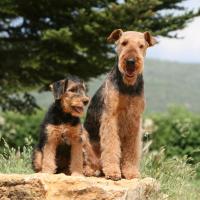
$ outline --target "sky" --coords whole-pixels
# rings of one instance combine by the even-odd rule
[[[162,37],[158,37],[159,44],[150,49],[149,50],[147,54],[147,58],[152,58],[156,59],[165,60],[175,61],[187,63],[200,63],[200,17],[196,17],[192,22],[188,23],[187,27],[182,30],[176,31],[177,32],[179,37],[183,37],[183,39],[171,39]],[[200,8],[200,0],[186,0],[183,4],[180,4],[185,6],[186,8],[191,9],[197,10],[197,8]]]

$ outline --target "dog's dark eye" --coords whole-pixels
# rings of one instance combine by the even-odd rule
[[[68,90],[71,92],[75,92],[73,93],[77,92],[77,88],[72,88]]]
[[[144,45],[142,44],[138,47],[141,49],[145,48],[144,47]]]
[[[122,46],[126,46],[128,43],[128,41],[123,41],[121,44]]]

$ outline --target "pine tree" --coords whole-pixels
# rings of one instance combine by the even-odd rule
[[[7,0],[0,0],[0,68],[1,72],[0,79],[0,105],[4,110],[8,109],[26,111],[31,111],[32,106],[36,106],[35,100],[26,92],[35,89],[46,89],[49,83],[64,77],[68,73],[75,74],[86,80],[106,72],[111,66],[112,56],[113,50],[112,46],[107,44],[106,38],[113,29],[120,28],[125,30],[150,31],[155,35],[160,35],[168,37],[178,37],[172,34],[172,32],[185,27],[194,17],[198,16],[200,12],[188,11],[179,4],[185,0],[128,0],[122,1],[116,0],[89,0],[85,1],[81,0]],[[180,11],[178,16],[173,14],[176,10]],[[25,92],[24,96],[20,95]]]

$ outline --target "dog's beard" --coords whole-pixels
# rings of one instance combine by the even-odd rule
[[[137,79],[137,75],[132,76],[134,77],[128,78],[124,73],[123,76],[123,82],[127,85],[134,85],[135,84]]]

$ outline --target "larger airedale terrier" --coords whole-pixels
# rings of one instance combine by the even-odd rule
[[[41,126],[40,137],[39,142],[37,146],[34,150],[33,157],[33,167],[36,172],[57,173],[63,172],[63,173],[75,175],[82,175],[83,171],[83,152],[84,152],[87,163],[97,166],[98,164],[98,160],[93,152],[86,132],[81,123],[80,118],[83,114],[84,106],[88,105],[89,99],[86,95],[86,89],[84,84],[82,80],[75,76],[68,76],[67,78],[56,82],[51,85],[52,90],[55,98],[55,102],[51,105],[45,117]]]
[[[139,167],[141,152],[141,116],[144,110],[145,105],[144,94],[143,72],[144,60],[147,48],[153,46],[156,42],[155,38],[151,36],[149,32],[144,33],[131,31],[123,32],[120,28],[112,32],[108,38],[108,41],[116,42],[116,50],[118,57],[117,63],[113,68],[102,85],[91,100],[88,110],[85,123],[85,128],[89,133],[93,148],[101,160],[102,170],[106,178],[116,180],[121,179],[122,176],[127,179],[135,178],[140,176]]]

